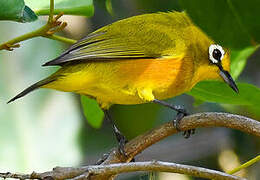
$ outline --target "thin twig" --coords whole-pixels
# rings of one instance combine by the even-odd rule
[[[29,179],[45,179],[46,177],[50,177],[53,179],[62,179],[73,178],[74,180],[85,179],[91,176],[102,174],[103,175],[111,175],[129,172],[146,171],[157,171],[164,172],[179,173],[188,175],[196,177],[211,179],[220,180],[242,180],[245,178],[242,178],[224,173],[219,171],[207,169],[205,168],[179,164],[159,161],[149,161],[147,162],[140,162],[122,163],[106,165],[100,165],[86,166],[78,168],[57,167],[53,171],[42,173],[23,174],[0,173],[0,177],[5,178]]]
[[[20,46],[18,43],[23,41],[37,37],[43,37],[51,39],[60,41],[65,43],[72,44],[76,42],[76,40],[56,35],[53,34],[55,33],[62,30],[66,27],[67,23],[65,22],[58,21],[59,19],[63,14],[64,13],[61,13],[55,17],[53,17],[54,9],[54,0],[50,0],[50,12],[48,20],[46,24],[36,30],[33,31],[17,37],[1,44],[0,45],[0,50],[4,50],[3,49],[11,51],[15,48],[21,47]]]
[[[31,175],[27,174],[19,174],[7,172],[8,173],[0,173],[0,177],[4,179],[8,178],[19,179],[30,179]]]
[[[229,174],[233,174],[241,170],[242,169],[246,168],[259,161],[260,161],[260,155],[258,155],[258,156],[250,160],[236,168],[232,170],[227,172]]]
[[[196,177],[211,179],[219,179],[223,180],[230,179],[244,179],[239,177],[238,177],[227,174],[219,171],[207,169],[205,168],[179,164],[166,162],[158,161],[149,161],[147,162],[137,162],[123,163],[107,165],[94,166],[90,168],[88,166],[88,172],[93,175],[98,174],[102,174],[104,173],[113,175],[114,174],[118,174],[127,172],[146,171],[152,171],[167,172],[184,174]]]
[[[50,0],[50,10],[48,19],[48,23],[52,23],[53,19],[54,11],[54,0]]]
[[[73,44],[77,42],[77,40],[72,39],[61,36],[55,35],[54,34],[52,35],[47,37],[47,38],[59,41],[69,44]]]

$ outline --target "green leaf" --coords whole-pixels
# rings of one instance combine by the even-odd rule
[[[252,45],[259,44],[260,40],[260,20],[259,22],[260,13],[259,9],[260,5],[260,1],[256,0],[247,0],[246,2],[243,0],[198,0],[194,1],[188,0],[180,0],[180,4],[186,11],[189,15],[193,21],[197,25],[218,43],[230,48],[237,48],[241,49]]]
[[[140,10],[142,12],[147,12],[151,13],[161,11],[165,11],[163,12],[177,10],[177,11],[181,11],[178,0],[139,0],[134,2],[138,10]]]
[[[244,68],[246,64],[248,58],[255,52],[258,47],[256,45],[255,47],[251,46],[239,51],[240,50],[232,50],[231,53],[231,76],[235,79],[237,79],[239,75],[240,75]]]
[[[196,107],[201,105],[206,102],[196,97],[194,97],[194,99],[193,106]]]
[[[93,1],[91,0],[57,0],[53,1],[55,2],[54,14],[58,14],[62,12],[65,14],[74,15],[88,16],[92,16],[94,12]],[[31,7],[36,13],[38,15],[48,15],[49,13],[50,0],[25,0],[26,4],[27,5]]]
[[[81,102],[83,109],[84,114],[87,120],[92,127],[96,128],[100,128],[104,118],[104,114],[102,110],[100,108],[96,100],[92,99],[89,98],[85,96],[81,96]]]
[[[191,95],[201,100],[209,102],[213,102],[227,104],[243,105],[256,106],[260,106],[260,89],[256,87],[253,85],[245,83],[237,83],[239,91],[239,94],[235,93],[228,85],[223,82],[217,81],[204,81],[199,83],[189,92],[187,94]]]
[[[112,4],[111,0],[106,0],[106,8],[108,12],[112,17],[113,15],[114,17],[115,13],[113,10]]]
[[[37,18],[37,17],[33,11],[27,6],[25,4],[23,0],[1,0],[0,3],[0,20],[8,20],[20,22],[31,22],[36,20]]]

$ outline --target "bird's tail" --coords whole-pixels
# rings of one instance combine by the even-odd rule
[[[52,82],[56,80],[57,79],[53,77],[49,77],[47,78],[42,80],[32,85],[24,90],[13,98],[8,101],[7,103],[10,103],[22,97],[35,90],[43,86]]]

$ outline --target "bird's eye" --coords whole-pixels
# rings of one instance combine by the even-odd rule
[[[219,45],[212,44],[211,46],[210,44],[209,51],[209,59],[212,63],[216,63],[215,64],[220,62],[223,59],[225,52],[221,46]]]
[[[213,51],[213,55],[212,53],[214,59],[220,60],[220,59],[222,55],[222,54],[219,49],[214,49]]]

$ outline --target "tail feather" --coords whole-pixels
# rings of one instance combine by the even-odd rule
[[[12,102],[22,97],[35,90],[41,87],[42,86],[52,82],[56,80],[56,77],[55,79],[53,78],[48,78],[43,80],[42,80],[32,85],[24,90],[13,98],[8,101],[7,104]]]

